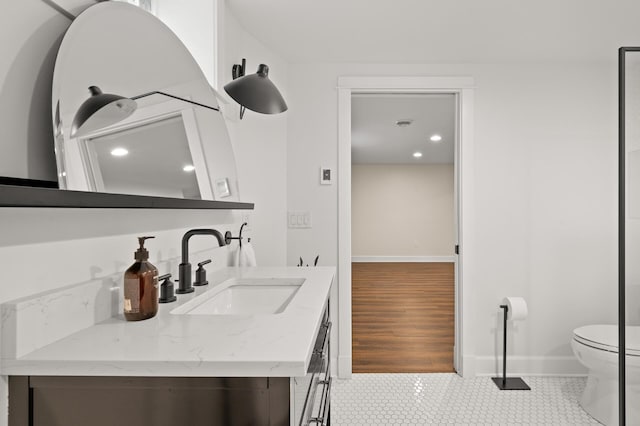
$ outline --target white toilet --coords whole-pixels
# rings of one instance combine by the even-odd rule
[[[571,343],[574,353],[582,364],[589,369],[587,384],[580,402],[583,409],[598,421],[608,426],[618,425],[618,325],[589,325],[574,329]],[[626,326],[626,424],[633,425],[640,425],[640,326]]]

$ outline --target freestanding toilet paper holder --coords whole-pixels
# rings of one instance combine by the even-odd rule
[[[516,377],[506,378],[507,342],[507,323],[508,305],[499,305],[504,310],[503,321],[504,328],[503,347],[503,377],[493,377],[492,380],[500,390],[531,390],[531,389],[522,378]]]

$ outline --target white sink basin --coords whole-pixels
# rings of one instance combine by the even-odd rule
[[[226,281],[172,311],[171,314],[188,315],[254,315],[277,314],[284,312],[305,280],[301,278],[265,278],[237,279],[233,278]]]

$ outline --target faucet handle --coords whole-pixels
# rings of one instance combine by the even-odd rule
[[[163,281],[160,285],[160,292],[159,303],[169,303],[177,300],[177,299],[174,293],[174,285],[171,279],[171,274],[169,273],[158,277],[158,281],[163,280]]]
[[[208,285],[208,282],[206,278],[206,270],[204,269],[204,265],[211,263],[211,259],[208,259],[204,261],[199,263],[198,264],[198,268],[195,273],[195,278],[196,276],[195,282],[192,284],[195,286],[201,286]]]

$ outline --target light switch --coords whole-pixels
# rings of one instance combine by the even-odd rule
[[[320,183],[324,185],[331,185],[333,181],[333,172],[330,168],[326,167],[320,167]]]

